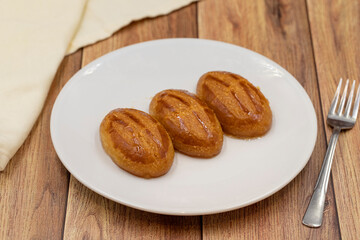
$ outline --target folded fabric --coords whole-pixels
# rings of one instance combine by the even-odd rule
[[[75,37],[69,45],[68,53],[71,53],[84,46],[95,42],[110,36],[119,29],[127,25],[134,20],[139,20],[145,17],[153,17],[166,14],[197,0],[116,0],[90,0],[87,4],[83,19],[79,26],[79,29]]]
[[[69,0],[2,0],[0,11],[0,30],[1,34],[0,41],[0,171],[4,169],[8,162],[25,140],[41,111],[50,86],[57,69],[64,56],[86,45],[108,37],[117,30],[134,20],[165,14],[186,5],[196,0],[87,0],[79,0],[75,1]]]

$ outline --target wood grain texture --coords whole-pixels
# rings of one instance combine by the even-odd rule
[[[272,59],[289,71],[302,85],[309,95],[315,107],[318,119],[318,136],[315,148],[310,161],[301,173],[288,185],[274,195],[258,203],[236,211],[203,217],[203,239],[306,239],[310,238],[317,239],[339,239],[340,235],[334,200],[334,195],[331,182],[328,193],[323,226],[319,229],[310,229],[302,225],[301,220],[308,204],[325,152],[325,143],[323,123],[316,76],[306,5],[305,1],[275,0],[251,1],[225,0],[227,1],[206,0],[198,4],[199,37],[219,40],[236,44],[251,49]]]
[[[338,83],[340,77],[345,78],[356,79],[358,85],[360,80],[360,2],[349,0],[323,0],[321,1],[308,1],[308,7],[312,39],[314,47],[314,51],[323,109],[323,118],[325,119]],[[343,132],[340,135],[335,153],[332,171],[334,189],[336,198],[336,203],[339,215],[340,229],[343,239],[359,239],[360,235],[360,136],[360,125],[358,120],[355,126],[352,130]],[[329,140],[332,130],[330,127],[326,125],[326,135]]]
[[[52,146],[50,135],[50,117],[53,104],[59,92],[66,81],[80,68],[81,56],[81,50],[64,59],[57,73],[52,85],[42,112],[27,139],[23,145],[12,159],[5,170],[0,173],[0,239],[61,239],[63,228],[69,178],[69,174],[60,162]]]
[[[133,209],[106,199],[88,189],[77,181],[75,178],[71,177],[69,191],[64,236],[65,239],[168,239],[201,239],[201,217],[174,217],[149,213]],[[196,3],[163,17],[136,22],[118,32],[110,38],[93,45],[85,48],[83,54],[83,65],[111,51],[127,45],[149,40],[161,38],[178,37],[197,37],[196,16]]]
[[[178,217],[154,214],[130,208],[107,199],[93,192],[77,181],[75,178],[71,177],[69,193],[69,197],[64,235],[64,239],[201,239],[201,221],[200,217]]]

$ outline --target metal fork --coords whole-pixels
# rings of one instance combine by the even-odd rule
[[[302,221],[303,224],[309,227],[320,227],[322,223],[325,200],[332,162],[338,137],[341,130],[346,129],[351,129],[355,124],[358,113],[360,97],[360,84],[358,87],[351,116],[350,115],[355,86],[355,80],[353,81],[345,109],[344,111],[343,111],[347,95],[349,80],[347,80],[343,92],[337,111],[336,110],[340,92],[342,83],[342,79],[341,78],[338,86],[327,117],[327,124],[333,127],[333,132],[331,136],[318,179],[314,189],[314,191],[309,204]]]

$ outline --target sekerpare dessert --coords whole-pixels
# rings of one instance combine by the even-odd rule
[[[156,120],[148,114],[139,110],[127,108],[118,108],[108,113],[103,120],[100,126],[100,135],[102,144],[105,151],[118,166],[124,170],[134,175],[144,178],[153,178],[161,176],[167,173],[170,169],[173,163],[174,155],[174,150],[172,142],[164,127]]]
[[[212,110],[194,94],[184,90],[169,89],[160,92],[155,95],[150,104],[149,110],[150,114],[162,124],[168,132],[173,142],[174,147],[180,152],[195,157],[207,158],[215,156],[221,151],[223,143],[223,134],[220,123]]]
[[[250,138],[259,137],[267,133],[271,127],[272,121],[272,112],[269,105],[269,102],[258,88],[254,86],[246,79],[236,74],[222,71],[214,71],[203,74],[197,83],[197,94],[215,113],[220,122],[225,133],[241,138]]]

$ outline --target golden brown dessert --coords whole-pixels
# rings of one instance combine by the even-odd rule
[[[202,101],[195,95],[183,90],[173,90],[165,90],[155,95],[150,104],[150,114],[156,118],[167,130],[173,142],[175,149],[190,156],[207,158],[217,155],[221,150],[223,142],[223,133],[220,124],[213,111]]]
[[[261,136],[268,132],[271,127],[272,121],[272,113],[268,101],[261,92],[261,91],[244,78],[236,74],[228,72],[215,71],[204,74],[199,80],[197,86],[197,94],[214,111],[222,126],[225,133],[241,138],[252,138]]]
[[[134,175],[145,178],[152,178],[161,176],[168,172],[172,165],[174,156],[174,149],[170,137],[162,125],[148,114],[144,112],[134,109],[120,108],[112,111],[105,116],[100,126],[100,133],[102,145],[106,152],[119,167]]]

